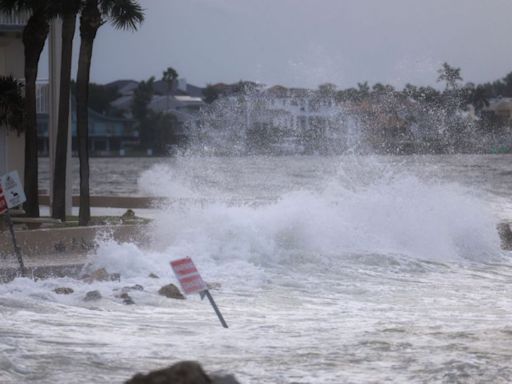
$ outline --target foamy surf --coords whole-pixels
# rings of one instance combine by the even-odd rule
[[[121,274],[121,280],[89,283],[72,279],[52,279],[36,282],[21,278],[0,287],[0,382],[5,383],[34,382],[40,383],[69,382],[85,383],[121,382],[137,371],[146,371],[186,359],[200,360],[207,369],[233,372],[244,383],[361,383],[390,381],[397,383],[459,381],[474,377],[483,382],[507,382],[512,380],[512,371],[507,368],[512,345],[510,284],[512,276],[509,254],[500,250],[495,213],[486,192],[451,177],[424,173],[418,162],[354,159],[313,158],[193,159],[160,165],[144,175],[153,181],[147,185],[155,196],[167,196],[170,204],[159,209],[148,229],[153,235],[149,249],[129,243],[120,244],[100,238],[97,251],[90,255],[92,266]],[[168,262],[186,256],[191,256],[206,281],[218,283],[214,296],[231,329],[225,332],[207,303],[194,296],[185,301],[173,301],[158,295],[160,286],[176,281]],[[144,290],[130,292],[135,304],[126,306],[117,295],[125,286],[142,285]],[[90,290],[98,290],[103,297],[93,303],[82,300]],[[71,295],[57,295],[53,289],[64,285],[75,290]],[[211,172],[201,177],[202,165]]]

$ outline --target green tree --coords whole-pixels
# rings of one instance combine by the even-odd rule
[[[212,103],[219,98],[220,94],[220,93],[216,87],[210,84],[208,84],[204,90],[203,93],[203,99],[205,103],[210,104]]]
[[[80,35],[81,39],[77,77],[77,132],[80,166],[80,200],[79,225],[87,225],[90,220],[89,158],[88,131],[88,117],[89,95],[90,71],[92,60],[93,45],[99,28],[108,20],[115,28],[136,30],[144,18],[144,12],[137,0],[84,0],[80,18]]]
[[[445,82],[445,86],[446,90],[454,90],[458,88],[458,82],[461,82],[463,80],[460,73],[462,69],[450,66],[446,61],[439,70],[438,68],[438,77],[437,82]]]
[[[175,82],[178,78],[178,74],[176,70],[171,67],[169,67],[163,72],[162,79],[166,84],[167,86],[166,99],[167,97],[167,110],[169,110],[170,106],[170,94],[173,89],[173,86]]]
[[[36,101],[36,82],[40,57],[49,33],[49,22],[56,12],[55,2],[48,0],[0,0],[0,10],[7,13],[28,12],[30,15],[22,34],[22,39],[24,47],[25,104],[24,111],[25,153],[25,164],[24,177],[27,200],[24,206],[27,215],[31,217],[39,217],[38,178],[38,159]]]
[[[62,42],[61,63],[59,99],[57,135],[55,154],[54,172],[52,194],[53,192],[52,205],[52,217],[58,219],[65,221],[66,217],[66,211],[65,207],[67,156],[69,129],[70,97],[73,42],[76,26],[76,20],[81,4],[81,0],[55,0],[57,4],[59,14],[62,20],[62,34],[61,38]]]
[[[146,81],[141,81],[135,90],[131,108],[133,117],[136,122],[136,125],[139,131],[139,135],[142,146],[146,149],[150,148],[151,142],[151,133],[149,104],[153,98],[154,92],[154,77],[152,77]]]
[[[118,91],[117,88],[95,83],[89,83],[89,108],[99,113],[107,116],[122,117],[122,112],[116,108],[111,106],[112,102],[117,99],[121,96]],[[76,82],[72,82],[71,93],[76,96]]]

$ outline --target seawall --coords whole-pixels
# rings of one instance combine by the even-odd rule
[[[95,250],[97,238],[105,236],[119,242],[132,242],[144,246],[148,241],[147,232],[144,225],[116,225],[114,226],[98,226],[44,229],[16,231],[16,239],[24,260],[29,276],[36,278],[44,278],[52,276],[77,276],[87,259],[87,255]],[[9,231],[0,232],[0,281],[9,281],[18,275],[18,265]]]

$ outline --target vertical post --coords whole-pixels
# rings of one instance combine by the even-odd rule
[[[214,300],[209,291],[210,290],[206,290],[201,293],[204,293],[206,295],[219,319],[221,323],[224,328],[228,328],[228,326],[223,317]]]
[[[62,31],[62,21],[57,18],[50,23],[49,46],[49,101],[48,105],[49,121],[48,129],[49,147],[49,195],[51,200],[53,193],[53,183],[55,160],[55,150],[57,138],[59,97],[60,83],[60,74],[62,43],[61,39]],[[66,214],[71,216],[72,206],[71,165],[72,153],[71,149],[72,135],[71,123],[72,119],[72,103],[70,103],[69,125],[67,158],[66,177]]]
[[[20,268],[20,272],[22,277],[26,277],[26,271],[22,257],[20,248],[19,248],[17,244],[14,230],[12,221],[10,215],[9,211],[8,209],[5,213],[5,220],[11,234],[14,249]]]

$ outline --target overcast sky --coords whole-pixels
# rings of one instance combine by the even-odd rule
[[[332,82],[341,87],[353,86],[362,81],[390,83],[400,87],[408,82],[416,84],[435,84],[437,68],[445,61],[461,68],[465,81],[481,82],[497,79],[512,71],[512,0],[140,0],[146,11],[146,20],[137,33],[115,31],[106,26],[102,27],[97,37],[93,61],[92,80],[100,83],[126,78],[141,80],[153,76],[160,77],[164,68],[172,66],[191,83],[199,85],[220,82],[234,82],[241,79],[273,84],[314,87],[325,82]]]

